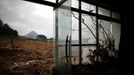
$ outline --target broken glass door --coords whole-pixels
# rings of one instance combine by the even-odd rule
[[[58,65],[57,69],[59,73],[58,75],[71,75],[71,20],[72,22],[71,17],[71,0],[62,0],[57,7],[56,9],[55,7],[55,62],[57,67]]]

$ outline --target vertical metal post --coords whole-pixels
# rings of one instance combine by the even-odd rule
[[[79,11],[80,9],[79,16],[79,64],[81,64],[82,58],[82,44],[81,46],[82,41],[81,28],[82,27],[81,24],[81,0],[79,0]]]
[[[11,39],[12,49],[15,50],[13,39],[13,36],[11,32]]]
[[[55,65],[59,64],[59,63],[58,60],[59,62],[58,53],[58,43],[57,45],[58,41],[58,10],[56,9],[54,9],[55,13]],[[58,0],[56,0],[56,4],[58,5]]]
[[[99,58],[98,60],[99,56],[99,30],[98,26],[99,28],[98,23],[98,6],[96,6],[96,16],[97,14],[96,19],[96,37],[97,49],[97,60],[96,58],[97,62],[98,64]]]

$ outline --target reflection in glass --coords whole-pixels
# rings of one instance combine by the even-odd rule
[[[74,65],[79,64],[79,46],[72,46],[72,55],[71,59],[72,57],[71,61],[72,59],[72,64]]]
[[[78,27],[78,19],[74,18],[77,17],[78,18],[78,13],[77,12],[72,12],[72,44],[78,44],[79,43],[79,37],[78,37],[79,35],[78,32],[79,32],[79,27]],[[73,16],[73,15],[75,15]],[[76,16],[74,17],[74,16]]]
[[[99,42],[101,45],[105,45],[108,44],[108,39],[110,38],[111,34],[111,23],[109,21],[99,20]]]
[[[91,54],[92,54],[93,56],[92,51],[96,50],[96,46],[83,46],[82,49],[82,64],[89,64],[90,63],[91,65],[91,61],[89,57],[87,56]]]
[[[65,64],[66,63],[65,60],[62,59],[65,59],[66,55],[65,52],[67,51],[68,54],[69,50],[68,51],[69,48],[68,47],[70,47],[70,45],[68,45],[66,43],[67,42],[65,41],[70,39],[71,31],[71,20],[72,22],[71,17],[71,8],[69,6],[71,5],[71,1],[69,0],[65,2],[58,8],[57,7],[55,14],[56,12],[56,24],[55,22],[56,27],[55,28],[56,32],[55,35],[56,33],[55,39],[56,37],[56,59],[55,59],[57,64]],[[67,45],[67,48],[67,49],[66,51],[66,47],[65,49],[66,45]],[[67,38],[68,35],[68,39]],[[65,7],[66,6],[68,7]]]
[[[99,42],[101,46],[102,51],[103,50],[107,50],[108,51],[110,56],[115,56],[116,57],[118,53],[117,51],[119,50],[120,35],[121,31],[121,25],[117,23],[113,22],[106,21],[102,20],[99,20]]]
[[[58,62],[63,64],[67,62],[66,61],[65,50],[65,46],[60,45],[58,48],[60,50],[59,53],[58,57],[60,61]]]
[[[98,10],[98,14],[99,14],[110,17],[110,10],[109,10],[99,7]]]
[[[95,44],[96,42],[96,38],[95,40],[96,34],[96,18],[95,17],[84,14],[82,14],[82,44]]]
[[[118,50],[119,50],[120,37],[121,33],[121,24],[113,22],[112,23],[112,32],[113,38],[115,41],[115,49]]]
[[[112,12],[112,18],[120,19],[120,14],[116,13],[117,12]]]
[[[81,2],[82,7],[81,5],[82,8],[81,9],[89,12],[89,11],[93,13],[96,13],[96,6],[83,2]]]
[[[78,8],[78,0],[72,0],[72,7],[77,8]]]

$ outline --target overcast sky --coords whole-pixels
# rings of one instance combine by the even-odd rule
[[[47,36],[48,38],[53,37],[53,8],[51,7],[38,4],[33,3],[20,0],[0,0],[0,18],[4,23],[8,23],[12,28],[17,30],[19,34],[20,35],[24,35],[30,32],[30,31],[34,31],[38,33],[38,34],[42,34]]]

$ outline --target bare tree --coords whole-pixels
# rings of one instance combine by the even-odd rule
[[[100,32],[103,36],[104,40],[99,39],[99,41],[98,43],[100,48],[98,49],[100,49],[98,55],[99,53],[100,62],[104,62],[107,61],[110,56],[109,52],[111,52],[111,54],[114,54],[112,55],[116,57],[117,55],[117,51],[114,47],[114,44],[115,40],[113,39],[113,35],[109,36],[111,35],[107,35],[109,34],[105,31],[107,30],[102,26],[103,24],[100,20],[100,23],[98,23],[99,29],[99,30],[102,29],[102,32]],[[93,50],[89,49],[89,53],[87,57],[89,57],[89,59],[92,63],[96,63],[97,50]],[[88,24],[87,25],[84,18],[82,18],[81,21],[82,24],[85,25],[85,28],[81,28],[81,30],[83,30],[87,28],[91,33],[96,40],[97,40],[97,38],[94,33],[92,29],[90,28]],[[96,21],[92,16],[88,16],[90,17],[92,22],[95,27],[96,25],[96,23],[95,25]],[[78,16],[77,18],[76,16],[72,11],[72,15],[75,19],[79,20]],[[88,11],[90,12],[94,11],[92,10]],[[100,41],[102,41],[102,45],[100,42]],[[72,29],[73,31],[76,29]]]

